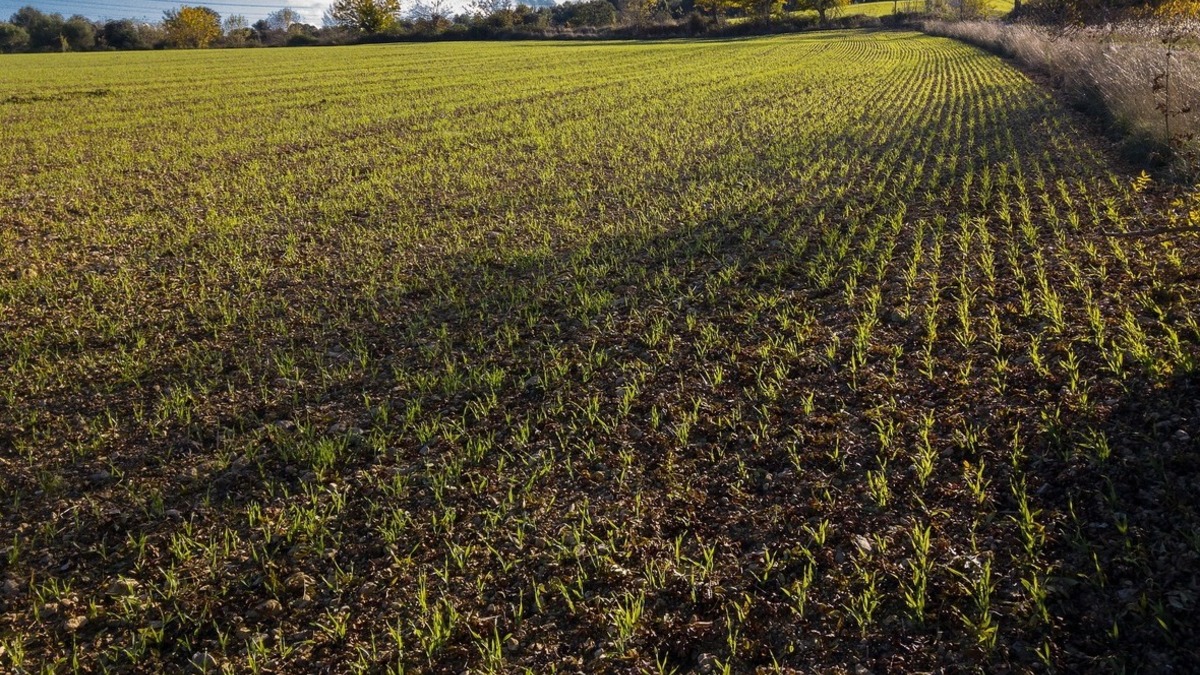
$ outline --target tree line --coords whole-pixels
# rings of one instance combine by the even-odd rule
[[[184,6],[166,11],[161,21],[151,22],[128,19],[94,21],[79,15],[66,18],[57,13],[46,13],[27,5],[16,11],[7,22],[0,22],[0,52],[96,51],[101,50],[140,50],[174,48],[236,47],[258,45],[313,44],[319,41],[320,28],[304,23],[301,15],[293,9],[283,8],[254,23],[248,22],[244,16],[235,14],[224,17],[211,8],[200,6]]]
[[[295,9],[282,8],[251,24],[240,14],[224,16],[207,6],[183,6],[165,12],[161,21],[153,22],[121,19],[98,22],[79,15],[68,17],[24,6],[0,24],[0,52],[30,52],[313,45],[428,38],[461,39],[567,37],[575,36],[668,37],[779,32],[831,25],[843,26],[880,24],[880,19],[858,16],[836,18],[840,10],[853,0],[572,0],[558,5],[551,0],[475,0],[463,11],[454,12],[449,0],[418,0],[407,8],[398,0],[335,0],[318,26],[307,23]],[[1016,0],[1015,14],[1042,23],[1088,23],[1165,6],[1185,5],[1200,21],[1200,0]],[[923,14],[963,20],[981,14],[984,0],[925,0]],[[888,18],[884,22],[903,22],[906,17]],[[811,15],[798,14],[793,10],[811,10]]]
[[[476,0],[463,11],[454,11],[449,0],[420,0],[406,8],[399,0],[335,0],[318,26],[307,23],[295,9],[283,8],[252,24],[239,14],[223,16],[211,7],[186,5],[166,11],[159,22],[124,19],[94,21],[80,15],[66,17],[27,6],[16,11],[7,21],[0,21],[0,53],[311,45],[428,37],[452,38],[551,37],[558,35],[610,33],[616,35],[700,35],[733,28],[726,20],[741,17],[798,28],[817,23],[826,23],[831,13],[851,0],[573,0],[558,5],[551,0]],[[797,9],[815,9],[818,18],[786,17],[786,12]],[[734,33],[754,27],[744,23]]]

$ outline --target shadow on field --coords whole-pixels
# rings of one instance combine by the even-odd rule
[[[1063,539],[1057,545],[1059,583],[1054,596],[1055,611],[1064,626],[1067,651],[1078,663],[1110,655],[1120,669],[1149,672],[1185,672],[1200,660],[1200,623],[1197,611],[1200,598],[1200,379],[1195,371],[1177,374],[1159,383],[1149,378],[1130,386],[1127,395],[1102,404],[1109,410],[1091,422],[1069,424],[1056,453],[1074,453],[1073,461],[1059,465],[1052,492],[1062,512],[1076,516],[1063,529]],[[1098,439],[1105,438],[1110,458],[1097,461]]]

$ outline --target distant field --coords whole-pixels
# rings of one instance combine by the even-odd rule
[[[855,3],[831,11],[829,16],[863,16],[884,17],[899,13],[924,12],[928,11],[928,6],[925,0],[899,0],[898,2],[886,1]],[[986,13],[991,16],[1001,16],[1012,11],[1013,7],[1013,0],[985,0]],[[818,14],[814,11],[799,10],[788,12],[789,16],[809,16],[816,18]],[[747,19],[739,17],[728,19],[729,23],[737,23],[747,21]]]
[[[1051,96],[999,59],[953,41],[909,33],[832,32],[760,39],[634,43],[486,43],[0,57],[0,671],[119,672],[866,672],[1190,669],[1195,662],[1198,499],[1200,292],[1197,238],[1123,238],[1106,234],[1189,223],[1190,201],[1166,209],[1153,181],[1136,180]]]
[[[925,0],[900,0],[896,2],[883,1],[877,2],[854,3],[840,10],[843,15],[861,15],[881,17],[891,15],[897,12],[921,12],[926,11],[927,7]],[[986,0],[985,5],[989,14],[1002,15],[1011,12],[1013,8],[1013,0]]]
[[[926,10],[926,3],[922,0],[905,0],[897,2],[877,2],[855,3],[841,9],[840,14],[845,15],[859,15],[880,17],[894,14],[898,12],[920,12]]]

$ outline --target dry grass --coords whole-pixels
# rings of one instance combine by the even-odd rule
[[[1160,25],[1156,30],[1142,29],[1138,34],[1142,39],[1134,42],[1128,33],[1086,31],[1052,32],[1042,28],[985,21],[951,23],[934,20],[923,25],[926,33],[959,39],[1003,55],[1048,76],[1078,104],[1103,115],[1125,136],[1131,149],[1140,150],[1141,158],[1162,163],[1169,155],[1195,163],[1200,120],[1194,111],[1200,99],[1200,51],[1182,47],[1182,39],[1188,34],[1177,27]]]

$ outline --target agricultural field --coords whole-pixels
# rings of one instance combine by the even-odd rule
[[[899,13],[923,13],[930,10],[926,0],[875,0],[870,2],[853,3],[849,5],[831,10],[830,16],[859,16],[884,17]],[[985,0],[981,3],[982,11],[989,16],[1001,16],[1012,11],[1014,4],[1012,0]],[[812,10],[795,10],[786,13],[790,16],[800,16],[817,17],[817,12]],[[739,19],[730,19],[730,22],[735,22]]]
[[[1187,670],[1196,663],[1200,471],[1200,243],[1195,236],[1111,236],[1200,220],[1198,202],[1122,165],[1087,125],[1006,62],[960,43],[906,32],[829,32],[759,39],[630,43],[453,43],[309,49],[23,55],[0,58],[0,669],[9,672],[815,672]]]
[[[889,16],[898,12],[923,12],[928,11],[926,0],[876,0],[871,2],[853,3],[838,10],[842,16],[859,15],[880,17]],[[994,16],[1001,16],[1012,11],[1014,4],[1012,0],[984,0],[979,4],[986,14]],[[817,12],[806,12],[815,16]],[[795,14],[804,14],[805,12],[795,12]]]

